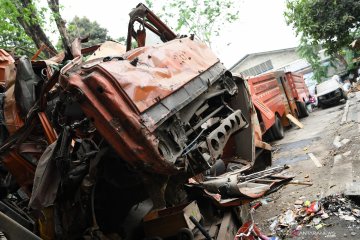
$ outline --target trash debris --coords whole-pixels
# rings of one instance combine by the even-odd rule
[[[337,148],[339,148],[343,145],[340,143],[340,136],[336,136],[333,142],[333,145]]]
[[[348,152],[343,153],[343,156],[347,157],[351,155],[351,151],[346,151]]]
[[[342,141],[341,139],[341,144],[344,145],[345,145],[351,141],[348,139],[343,139]]]
[[[323,224],[319,224],[315,226],[315,229],[318,230],[324,226]]]
[[[306,211],[308,214],[317,213],[321,208],[320,202],[319,201],[316,201],[312,202],[308,208],[307,207]]]
[[[328,219],[329,217],[328,213],[324,212],[321,216],[322,219]]]
[[[266,205],[270,203],[271,202],[273,202],[273,199],[269,198],[264,198],[260,199],[260,201],[262,205]]]
[[[287,210],[284,215],[281,215],[279,219],[279,224],[284,225],[288,225],[294,222],[295,220],[296,215],[295,215],[294,211],[290,210]]]
[[[245,239],[243,240],[248,240],[257,239],[254,237],[259,237],[259,239],[266,240],[279,240],[279,238],[275,236],[271,237],[269,237],[262,233],[255,223],[254,223],[251,221],[249,221],[242,225],[240,229],[238,230],[234,239],[235,240],[240,240]]]
[[[276,218],[271,224],[269,227],[269,230],[272,232],[274,232],[276,227],[277,227],[277,226],[279,222],[280,221]]]
[[[307,226],[309,228],[313,228],[317,230],[331,226],[332,222],[327,222],[331,218],[336,217],[343,220],[351,222],[360,221],[360,209],[355,207],[357,205],[343,195],[335,194],[313,201],[308,200],[304,201],[301,208],[295,208],[300,205],[300,201],[306,197],[303,196],[295,202],[294,208],[286,210],[285,212],[271,219],[269,230],[277,236],[284,238],[287,236],[298,236],[303,226]]]
[[[339,214],[339,218],[344,219],[344,220],[353,222],[357,219],[353,216]]]
[[[356,208],[352,209],[352,214],[357,217],[360,217],[360,210],[358,209],[354,209]]]
[[[314,218],[313,218],[312,222],[316,225],[317,225],[321,222],[321,218],[316,217]]]
[[[254,222],[253,217],[253,212],[255,212],[255,208],[253,208],[250,212],[249,211],[250,215],[251,220],[244,223],[238,230],[234,238],[234,240],[253,240],[257,239],[254,237],[259,237],[259,239],[266,240],[279,240],[279,238],[275,236],[273,236],[269,237],[262,233],[261,231]]]
[[[289,184],[304,185],[311,186],[314,184],[310,182],[305,182],[298,180],[293,180],[289,182]]]
[[[340,153],[339,155],[335,155],[334,158],[334,162],[335,164],[342,160],[342,156]]]
[[[313,153],[308,153],[308,155],[315,165],[315,166],[319,168],[323,166],[319,160],[315,157]]]

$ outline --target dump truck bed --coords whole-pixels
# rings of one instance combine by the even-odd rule
[[[286,75],[286,79],[287,79],[292,90],[293,97],[297,100],[302,102],[306,102],[308,101],[309,91],[307,86],[302,75],[291,72],[287,72]]]

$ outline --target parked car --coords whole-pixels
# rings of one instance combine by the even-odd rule
[[[324,107],[336,104],[336,103],[340,102],[341,99],[347,100],[347,94],[340,83],[334,79],[330,79],[328,80],[323,82],[316,85],[315,90],[318,100],[318,107]]]

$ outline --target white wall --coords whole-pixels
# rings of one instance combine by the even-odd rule
[[[277,69],[297,60],[301,58],[296,54],[295,50],[291,50],[293,51],[288,51],[273,53],[263,54],[265,55],[253,56],[251,55],[246,58],[239,66],[235,67],[233,71],[239,73],[244,71],[250,68],[260,64],[269,60],[272,62],[274,69]]]

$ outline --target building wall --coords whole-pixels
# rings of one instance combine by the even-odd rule
[[[257,66],[270,60],[274,71],[274,69],[277,69],[283,67],[283,66],[300,59],[300,58],[295,51],[296,50],[291,50],[287,51],[270,53],[266,53],[261,55],[249,55],[246,59],[233,69],[233,71],[237,73],[241,73],[253,67]],[[270,71],[272,70],[268,70],[266,71]],[[244,74],[247,75],[249,74]]]

